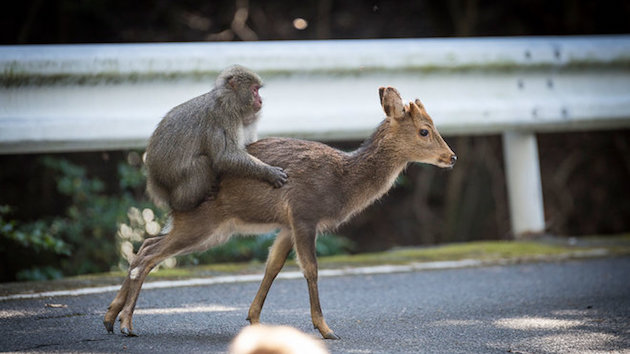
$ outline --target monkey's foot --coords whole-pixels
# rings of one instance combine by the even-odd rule
[[[112,321],[103,321],[103,323],[105,327],[108,332],[113,334],[114,330],[114,322]]]
[[[137,334],[136,334],[132,331],[125,327],[121,327],[121,333],[126,336],[129,337],[137,337]]]

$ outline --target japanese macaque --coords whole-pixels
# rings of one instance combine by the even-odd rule
[[[205,200],[210,199],[218,192],[219,179],[223,174],[264,180],[277,189],[287,182],[288,176],[282,168],[268,165],[247,152],[244,147],[257,139],[256,124],[263,103],[258,91],[262,86],[262,80],[257,74],[241,66],[236,65],[226,69],[218,76],[214,88],[209,92],[194,98],[177,106],[167,113],[161,121],[150,138],[146,152],[146,164],[148,171],[147,192],[155,203],[163,207],[167,206],[176,211],[185,211],[193,209]]]

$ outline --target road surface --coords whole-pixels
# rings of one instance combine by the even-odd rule
[[[328,324],[343,339],[324,342],[332,353],[475,353],[630,352],[630,257],[412,272],[389,274],[341,276],[320,279],[321,302]],[[252,282],[149,290],[141,292],[134,318],[135,330],[140,337],[128,338],[118,334],[107,334],[102,324],[102,316],[115,293],[109,292],[89,295],[0,301],[0,350],[36,352],[126,352],[130,353],[165,352],[226,352],[230,341],[246,323],[247,310],[259,284]],[[284,280],[279,278],[271,289],[260,319],[265,323],[289,325],[317,336],[311,325],[306,284],[303,279]]]

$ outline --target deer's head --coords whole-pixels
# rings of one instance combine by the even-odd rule
[[[398,91],[392,87],[380,87],[379,92],[382,107],[390,123],[390,131],[396,142],[396,149],[409,161],[432,164],[444,168],[454,167],[457,157],[446,143],[436,128],[432,120],[419,99],[404,105]]]

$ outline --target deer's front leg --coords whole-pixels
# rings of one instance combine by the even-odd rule
[[[340,339],[327,325],[323,316],[320,303],[318,291],[318,269],[315,244],[316,234],[316,229],[313,227],[294,227],[295,247],[299,262],[307,282],[309,293],[312,321],[315,328],[318,329],[323,338],[328,339]]]
[[[258,291],[249,309],[247,320],[252,324],[256,324],[260,322],[260,314],[265,300],[269,290],[274,280],[282,268],[293,245],[290,232],[286,229],[282,229],[276,238],[269,254],[266,265],[264,277],[261,283]]]

